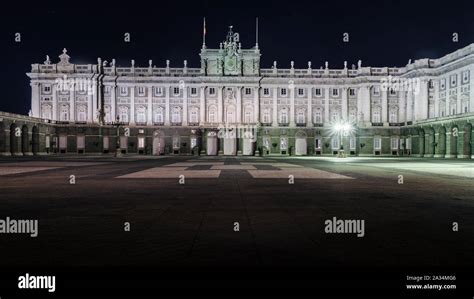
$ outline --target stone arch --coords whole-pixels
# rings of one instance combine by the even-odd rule
[[[437,157],[444,158],[446,154],[446,128],[443,126],[441,126],[438,131],[438,138],[435,157]]]
[[[3,122],[0,122],[0,155],[6,154],[6,139],[5,126]]]
[[[19,129],[15,123],[12,123],[10,126],[10,151],[11,155],[15,155],[18,153],[19,149],[19,144],[20,134],[22,132],[17,130]]]
[[[303,131],[298,131],[295,135],[295,155],[307,155],[307,134]]]
[[[424,157],[425,151],[425,131],[424,129],[420,129],[418,133],[419,135],[419,145],[418,143],[419,149],[419,155],[420,157]]]
[[[457,158],[458,149],[457,142],[458,144],[458,139],[459,129],[457,125],[453,125],[447,133],[446,158]]]
[[[153,155],[164,155],[165,153],[165,134],[160,130],[156,130],[153,134]]]
[[[32,129],[32,149],[33,155],[37,155],[39,152],[39,131],[38,126],[34,125]]]
[[[471,138],[472,124],[468,123],[464,126],[463,131],[463,143],[462,154],[462,158],[466,158],[470,159],[471,158],[472,150],[472,140]]]
[[[433,128],[432,127],[425,129],[425,156],[428,157],[433,157],[435,152],[435,145],[436,147],[435,140],[435,132]]]
[[[29,133],[28,126],[25,124],[24,124],[21,129],[21,151],[23,155],[26,155],[31,152],[30,151]]]

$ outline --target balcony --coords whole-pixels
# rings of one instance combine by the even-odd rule
[[[191,122],[187,124],[190,126],[199,126],[199,123],[197,122]]]
[[[389,126],[392,127],[402,126],[405,124],[403,123],[389,123]]]
[[[314,123],[314,127],[323,127],[324,126],[323,123]]]
[[[375,127],[383,127],[383,123],[377,122],[379,123],[376,123],[372,122],[372,126]]]
[[[183,124],[180,122],[173,122],[172,121],[171,126],[180,126]]]
[[[299,127],[306,127],[306,123],[296,123],[296,126]]]
[[[289,123],[279,123],[277,124],[281,127],[288,127],[289,125]]]
[[[269,127],[273,124],[269,123],[261,123],[261,126],[268,127]]]
[[[156,126],[162,126],[165,124],[162,122],[154,122],[153,125]]]

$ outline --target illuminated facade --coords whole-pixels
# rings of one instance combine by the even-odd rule
[[[471,123],[474,119],[474,81],[470,78],[474,71],[474,44],[468,46],[438,59],[420,59],[397,68],[363,66],[361,61],[349,67],[345,61],[340,69],[330,69],[327,61],[321,68],[313,68],[310,61],[306,69],[296,69],[292,60],[289,68],[279,68],[276,61],[271,68],[260,68],[261,55],[257,40],[253,48],[242,50],[238,34],[233,32],[231,27],[225,40],[215,49],[208,49],[204,41],[200,52],[201,68],[189,68],[185,60],[182,68],[172,68],[168,60],[164,68],[155,67],[150,59],[148,67],[137,67],[132,59],[130,67],[117,67],[113,58],[110,63],[99,58],[97,64],[78,65],[71,63],[65,48],[58,63],[52,63],[48,56],[44,64],[33,64],[30,74],[32,93],[30,119],[51,129],[38,139],[46,140],[41,152],[112,152],[119,143],[124,152],[150,154],[268,155],[334,155],[341,146],[351,155],[419,155],[423,156],[469,158],[473,155],[471,147],[473,136]],[[348,121],[354,129],[340,140],[334,133],[334,125]],[[121,141],[117,142],[116,125],[117,119],[122,125],[119,133]],[[223,130],[234,134],[219,135]],[[11,132],[10,128],[4,128],[7,135]]]

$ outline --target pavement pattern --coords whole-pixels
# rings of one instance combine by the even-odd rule
[[[57,157],[0,157],[0,218],[39,219],[39,234],[35,239],[26,235],[0,234],[0,265],[96,266],[121,265],[210,266],[214,265],[323,266],[474,266],[474,190],[473,177],[474,161],[403,158],[348,158],[344,159],[313,157],[157,157],[127,156],[120,158],[85,156],[61,156]],[[361,219],[365,221],[365,236],[360,238],[353,234],[325,234],[325,221],[334,217],[341,219]],[[459,231],[453,232],[453,222],[459,223]],[[124,231],[124,222],[130,223],[130,231]],[[71,175],[75,176],[75,185],[70,184]],[[179,180],[181,174],[186,179],[183,185]],[[289,184],[289,176],[293,176],[293,184]],[[240,229],[235,232],[236,222]],[[403,175],[403,185],[399,180]]]

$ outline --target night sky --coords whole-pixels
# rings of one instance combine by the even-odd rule
[[[328,61],[330,68],[342,68],[344,59],[348,61],[349,67],[361,58],[364,66],[405,66],[409,59],[436,58],[474,42],[474,1],[452,1],[441,3],[434,1],[258,1],[225,0],[221,1],[197,1],[128,1],[123,3],[108,1],[16,2],[0,9],[0,31],[2,66],[1,76],[2,94],[0,101],[0,111],[26,114],[30,107],[31,90],[26,72],[30,71],[32,63],[42,63],[48,53],[53,63],[57,62],[62,49],[66,47],[73,63],[97,63],[97,56],[109,61],[115,57],[118,66],[130,66],[130,60],[135,58],[136,66],[147,66],[150,58],[157,67],[164,67],[166,58],[171,60],[171,67],[181,67],[186,58],[189,67],[200,67],[199,53],[202,42],[202,22],[205,15],[207,26],[207,47],[217,48],[226,35],[229,25],[234,25],[234,31],[239,32],[243,48],[253,47],[255,43],[255,17],[259,17],[259,44],[262,55],[261,67],[269,68],[276,59],[280,68],[289,68],[291,59],[295,61],[295,68],[306,68],[308,59],[312,61],[313,68],[318,68]],[[350,43],[344,43],[342,39],[344,31],[350,33]],[[124,32],[131,33],[131,43],[124,43]],[[22,42],[16,43],[14,39],[16,32],[21,32]],[[459,33],[459,43],[452,42],[453,31]]]

